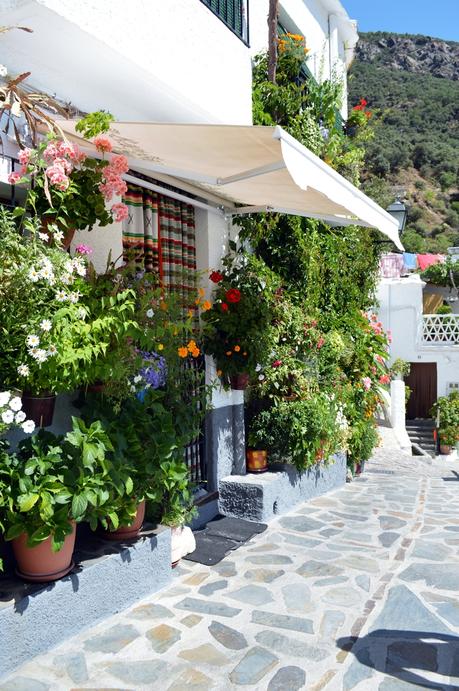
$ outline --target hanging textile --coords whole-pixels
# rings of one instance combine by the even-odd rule
[[[133,255],[138,265],[147,271],[154,271],[158,273],[162,285],[179,293],[184,299],[185,303],[194,303],[196,287],[196,249],[194,208],[190,205],[156,193],[139,186],[128,184],[128,190],[122,201],[128,206],[128,217],[123,223],[123,247],[125,259]]]
[[[441,263],[445,261],[444,255],[436,254],[418,254],[417,256],[419,268],[423,271],[427,269],[428,267],[438,263]]]
[[[403,253],[403,261],[405,269],[409,270],[413,270],[417,269],[417,255],[412,253],[405,253],[407,252]]]
[[[123,223],[123,249],[124,259],[134,258],[137,265],[149,272],[155,271],[159,273],[158,221],[159,217],[157,195],[145,188],[128,184],[128,189],[123,199],[128,208],[128,217]]]
[[[399,278],[403,270],[404,263],[402,254],[393,253],[389,253],[382,256],[380,260],[380,275],[384,278]]]

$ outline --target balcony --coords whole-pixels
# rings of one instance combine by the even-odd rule
[[[459,346],[459,315],[453,314],[425,314],[423,318],[421,326],[421,334],[420,341],[422,346],[427,346],[436,347],[443,346],[450,347]]]
[[[206,6],[236,35],[247,45],[249,44],[249,21],[248,23],[249,0],[199,0]]]

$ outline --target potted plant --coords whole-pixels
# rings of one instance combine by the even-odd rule
[[[274,292],[279,282],[261,261],[242,251],[236,251],[236,245],[231,243],[232,252],[224,258],[222,271],[213,271],[210,275],[210,279],[215,285],[212,307],[202,314],[202,320],[204,324],[204,347],[206,354],[214,356],[218,374],[224,386],[242,390],[246,388],[250,380],[256,376],[258,366],[265,363],[269,356],[271,340],[270,335],[273,316]]]
[[[126,192],[127,186],[121,176],[129,170],[127,159],[123,156],[112,155],[109,161],[104,157],[112,151],[112,146],[108,138],[101,133],[107,131],[113,118],[109,113],[97,112],[87,116],[77,124],[77,130],[87,137],[96,135],[94,141],[97,150],[103,155],[102,159],[89,158],[74,144],[51,133],[34,149],[23,148],[18,155],[22,166],[20,173],[13,172],[8,179],[11,184],[21,183],[29,186],[25,207],[15,209],[18,216],[31,210],[34,216],[40,220],[42,232],[47,235],[53,225],[58,229],[64,247],[68,248],[76,230],[92,229],[94,225],[105,226],[115,221],[122,221],[127,215],[127,207],[121,203],[114,203],[109,210],[105,204],[111,201],[114,194],[121,195]]]
[[[443,427],[438,430],[439,437],[440,441],[440,453],[444,455],[449,455],[455,447],[459,439],[459,427]]]
[[[410,363],[400,358],[397,358],[390,367],[389,371],[392,378],[396,380],[402,380],[410,374],[411,367]]]
[[[0,468],[0,521],[4,527],[6,540],[11,540],[17,563],[17,573],[26,580],[45,582],[58,579],[67,573],[73,566],[72,557],[75,538],[75,524],[83,520],[94,522],[93,515],[103,507],[108,516],[112,513],[113,506],[110,502],[114,480],[106,460],[106,454],[111,448],[110,441],[97,421],[87,428],[82,421],[73,417],[73,430],[64,437],[40,430],[38,434],[20,442],[17,453],[12,453],[3,447]]]

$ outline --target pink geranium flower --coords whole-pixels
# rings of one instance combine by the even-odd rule
[[[26,148],[21,150],[18,154],[18,159],[20,163],[24,166],[26,166],[29,162],[32,153],[32,149]]]
[[[382,384],[387,384],[390,382],[390,378],[386,373],[379,378],[379,382]]]
[[[112,205],[111,210],[114,215],[114,220],[117,222],[121,222],[128,218],[128,207],[123,203],[116,203]]]
[[[78,244],[75,249],[76,253],[83,255],[88,255],[92,253],[93,249],[90,247],[84,244]]]
[[[94,144],[97,150],[101,152],[105,152],[110,153],[112,150],[112,144],[108,138],[102,135],[100,135],[94,139]]]
[[[13,172],[11,172],[8,176],[8,183],[13,185],[17,183],[21,178],[21,174],[15,171]]]
[[[362,379],[362,383],[363,385],[365,390],[368,391],[371,387],[371,382],[372,384],[370,377],[365,377]]]

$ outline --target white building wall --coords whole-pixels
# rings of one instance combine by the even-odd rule
[[[390,349],[390,359],[392,363],[396,358],[401,358],[409,362],[437,363],[437,388],[438,396],[443,396],[449,393],[448,382],[459,382],[459,346],[428,346],[420,344],[420,331],[423,315],[422,302],[423,288],[424,284],[418,275],[412,275],[406,278],[394,279],[382,279],[378,287],[377,298],[379,305],[377,312],[385,329],[392,331],[392,343]]]
[[[34,34],[12,31],[2,36],[1,57],[12,73],[32,70],[31,83],[38,88],[52,93],[86,111],[104,108],[121,120],[152,120],[178,122],[214,122],[232,124],[251,124],[251,66],[249,49],[226,25],[198,0],[60,0],[4,0],[0,5],[0,25],[21,25],[33,29]]]

